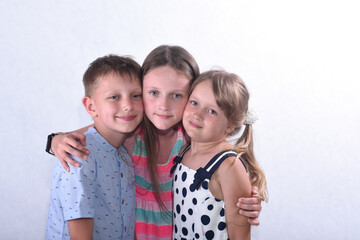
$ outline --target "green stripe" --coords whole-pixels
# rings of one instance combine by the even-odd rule
[[[136,142],[134,147],[133,154],[131,155],[146,157],[146,152],[145,143],[139,140],[136,140]]]
[[[172,211],[168,212],[162,211],[164,212],[156,212],[149,210],[142,209],[140,208],[136,208],[136,221],[139,222],[143,222],[149,224],[154,224],[160,226],[167,225],[171,225],[172,223]]]
[[[146,179],[138,175],[135,176],[135,181],[136,185],[141,187],[149,191],[154,191],[153,185],[149,183]],[[160,184],[161,192],[167,192],[172,190],[172,178],[171,180],[165,183]]]

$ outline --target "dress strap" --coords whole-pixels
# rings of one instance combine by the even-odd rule
[[[185,148],[180,155],[181,156],[177,156],[173,159],[174,163],[174,164],[170,171],[170,174],[174,174],[173,173],[176,169],[177,165],[181,162],[184,155],[190,148],[190,142]]]
[[[224,160],[231,156],[237,156],[237,152],[229,150],[225,150],[217,154],[208,162],[204,168],[199,168],[195,174],[194,179],[192,186],[190,186],[190,189],[199,189],[199,188],[205,179],[209,179],[210,180],[213,174],[218,168]],[[245,165],[242,159],[240,157],[240,159],[246,170],[247,170]]]

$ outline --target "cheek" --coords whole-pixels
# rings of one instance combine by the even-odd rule
[[[182,116],[187,105],[187,100],[182,100],[184,101],[180,101],[173,104],[172,107],[173,111],[177,113],[177,115],[178,115]]]
[[[143,112],[144,110],[143,102],[141,101],[137,102],[134,104],[134,105],[136,109],[136,110],[140,112],[140,111]]]

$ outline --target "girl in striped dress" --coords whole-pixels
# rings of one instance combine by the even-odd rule
[[[125,141],[124,146],[132,157],[135,169],[136,199],[136,214],[135,233],[138,240],[168,239],[172,239],[172,227],[173,204],[172,185],[173,181],[170,171],[173,164],[171,159],[177,155],[182,146],[186,143],[186,139],[181,122],[184,109],[186,105],[191,84],[199,74],[199,68],[194,58],[183,47],[163,45],[154,49],[146,58],[142,66],[142,76],[143,97],[145,114],[144,119],[138,130]],[[75,166],[76,162],[67,156],[66,152],[85,159],[87,150],[80,144],[85,140],[82,134],[86,128],[74,132],[55,136],[51,148],[66,168],[68,163]],[[258,216],[261,209],[261,203],[257,198],[253,197],[243,200],[247,203],[243,208],[242,214],[249,217],[250,224],[258,225]],[[75,152],[73,148],[80,150]]]

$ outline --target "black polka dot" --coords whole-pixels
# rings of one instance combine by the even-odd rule
[[[210,240],[214,238],[214,232],[211,230],[210,230],[206,232],[205,235],[206,239]]]
[[[176,182],[178,177],[177,174],[176,174],[174,178],[175,183]]]
[[[184,204],[184,200],[183,199],[181,203],[182,203],[183,206]]]
[[[202,215],[201,220],[202,224],[207,225],[210,223],[210,219],[209,216],[205,215]]]
[[[182,194],[184,198],[186,197],[187,193],[187,189],[184,187],[182,190]]]
[[[175,224],[174,229],[175,233],[179,232],[178,231],[178,229],[176,225]]]
[[[206,181],[205,180],[202,184],[202,186],[204,189],[208,189],[208,182]]]
[[[195,235],[196,240],[197,239],[201,238],[200,237],[200,236],[197,232]]]
[[[221,217],[225,216],[225,209],[223,207],[220,212],[220,216],[223,216]]]
[[[182,168],[182,165],[179,166],[179,172]]]
[[[197,199],[195,198],[194,197],[192,201],[194,205],[197,205]]]
[[[192,226],[192,230],[194,233],[195,229],[195,224],[193,222]]]
[[[211,204],[210,205],[209,204],[207,208],[209,209],[207,210],[212,210],[214,208],[212,204]]]
[[[218,225],[218,229],[221,231],[225,229],[226,227],[226,223],[224,222],[220,222]]]
[[[188,230],[184,227],[182,229],[182,233],[186,236],[188,234]]]
[[[195,186],[196,185],[192,184],[190,186],[190,191],[193,192],[196,190]]]
[[[189,215],[192,215],[193,214],[193,210],[191,209],[188,210]]]
[[[182,177],[182,181],[185,181],[187,177],[187,173],[185,172],[183,172]]]
[[[183,213],[181,216],[181,219],[184,223],[186,221],[186,217]]]
[[[180,211],[180,205],[176,205],[176,211],[179,215]]]
[[[177,187],[175,190],[176,194],[179,194],[179,189]]]

